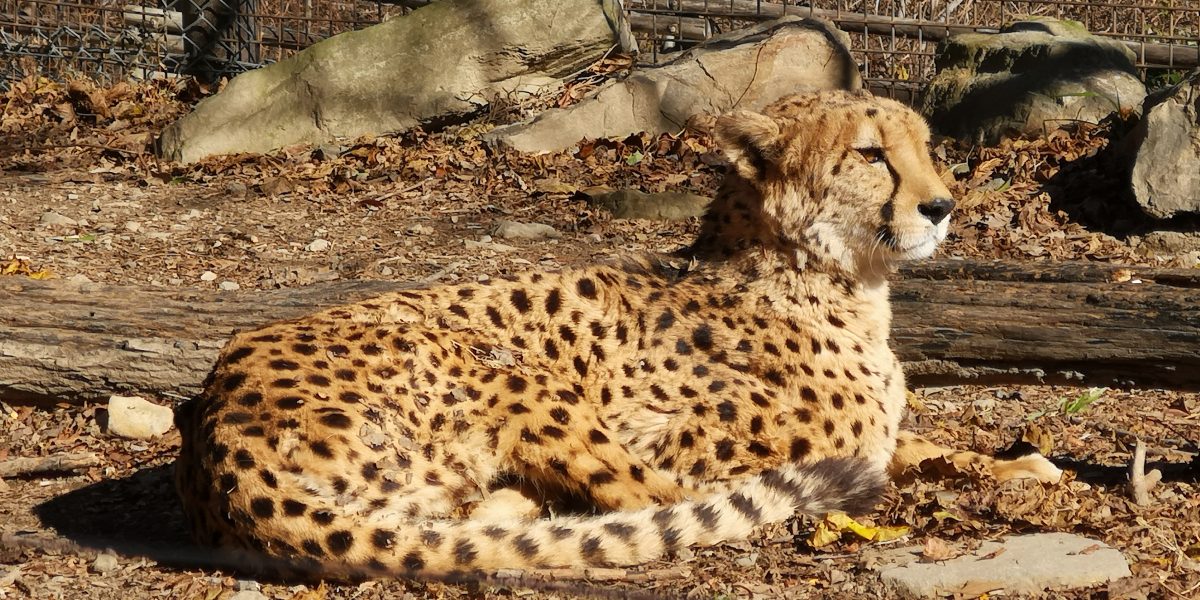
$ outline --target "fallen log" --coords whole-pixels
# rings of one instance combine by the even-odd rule
[[[893,341],[914,385],[989,384],[1059,384],[1200,390],[1200,274],[1184,270],[1156,270],[1088,264],[1027,265],[944,260],[907,267],[893,285],[894,312]],[[284,290],[211,293],[197,290],[104,285],[0,278],[0,401],[25,403],[99,401],[114,393],[185,397],[196,392],[225,340],[233,332],[406,287],[405,283],[381,281],[340,281]]]

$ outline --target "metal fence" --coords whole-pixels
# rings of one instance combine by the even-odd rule
[[[719,33],[786,14],[828,19],[850,35],[852,50],[868,85],[876,92],[910,100],[934,74],[933,60],[937,43],[950,35],[969,32],[994,32],[1016,18],[1034,16],[1076,20],[1091,32],[1123,41],[1135,52],[1139,68],[1153,76],[1156,72],[1191,69],[1200,65],[1200,0],[813,0],[801,3],[754,0],[626,0],[631,23],[645,53],[655,60]]]
[[[371,25],[428,3],[432,0],[0,0],[0,85],[37,72],[58,79],[81,75],[102,79],[189,74],[212,80],[275,61],[334,34]],[[788,14],[826,18],[850,34],[853,50],[868,84],[875,89],[905,99],[932,76],[935,44],[948,35],[972,31],[994,31],[1016,17],[1031,15],[1075,19],[1092,32],[1122,40],[1137,53],[1139,66],[1150,71],[1193,69],[1200,63],[1200,0],[812,0],[801,6],[792,2],[757,0],[626,0],[625,8],[645,62],[656,62],[711,36],[758,21]]]

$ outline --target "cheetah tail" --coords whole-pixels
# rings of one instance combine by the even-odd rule
[[[842,511],[858,515],[874,507],[887,481],[883,471],[861,459],[836,458],[805,465],[789,465],[763,473],[732,490],[669,506],[591,516],[546,519],[519,524],[471,521],[438,521],[399,527],[390,531],[375,531],[374,540],[387,540],[386,547],[378,547],[374,557],[392,572],[418,578],[493,569],[633,565],[659,558],[667,553],[693,545],[705,546],[748,537],[756,526],[784,520],[797,512],[813,515]]]

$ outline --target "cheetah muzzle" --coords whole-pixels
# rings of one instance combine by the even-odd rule
[[[719,118],[715,135],[732,165],[694,243],[679,254],[694,266],[683,273],[654,256],[560,272],[397,292],[236,335],[223,351],[202,395],[182,405],[176,418],[184,437],[175,477],[186,514],[198,541],[277,557],[356,566],[364,573],[438,574],[497,568],[636,564],[684,547],[747,537],[756,526],[803,513],[870,510],[896,457],[951,455],[956,460],[991,460],[944,450],[897,431],[905,404],[904,377],[888,344],[890,314],[886,276],[897,260],[929,257],[944,237],[953,201],[927,155],[928,131],[921,118],[897,102],[836,91],[783,98],[760,113],[740,111]],[[541,506],[580,499],[591,515],[542,517]],[[1056,477],[1044,464],[1025,465],[1037,476]]]

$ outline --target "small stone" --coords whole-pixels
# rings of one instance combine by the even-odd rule
[[[183,285],[185,280],[178,278],[169,278],[167,282],[169,285],[176,286]]]
[[[324,252],[330,249],[332,245],[329,241],[319,238],[315,239],[305,246],[305,250],[309,252]]]
[[[757,552],[743,555],[735,559],[734,563],[739,567],[746,568],[750,568],[755,566],[759,556]]]
[[[222,281],[218,286],[220,290],[227,291],[235,291],[240,289],[240,285],[236,282],[226,280],[228,281]]]
[[[256,590],[243,590],[236,592],[232,595],[228,597],[228,600],[268,600],[267,596]]]
[[[200,276],[200,280],[206,282],[211,282],[217,280],[217,274],[211,271],[204,271]]]
[[[97,556],[91,567],[94,572],[102,574],[108,573],[117,570],[120,566],[116,556],[109,553],[102,553]]]
[[[235,590],[240,591],[261,591],[261,584],[254,580],[248,580],[238,579],[235,584]]]
[[[40,218],[40,223],[43,225],[56,226],[75,226],[77,221],[53,211],[49,211],[42,214]]]
[[[92,283],[92,280],[83,274],[79,273],[80,274],[75,274],[67,278],[67,281],[72,283],[79,284],[85,284]]]
[[[527,239],[534,240],[551,238],[555,239],[560,238],[561,234],[551,226],[540,223],[524,223],[505,220],[501,220],[496,225],[492,233],[496,236],[509,239]]]
[[[134,233],[140,232],[142,229],[142,223],[135,221],[129,221],[124,224],[125,230]]]
[[[225,184],[224,190],[225,194],[234,198],[245,198],[248,194],[248,187],[243,183],[236,181],[232,181]]]
[[[108,408],[108,433],[118,436],[135,439],[147,439],[159,436],[170,430],[173,424],[174,412],[171,408],[153,404],[140,397],[114,396],[109,397]]]
[[[408,226],[405,230],[405,232],[410,235],[421,236],[433,234],[435,230],[431,227],[423,224],[415,224]]]

